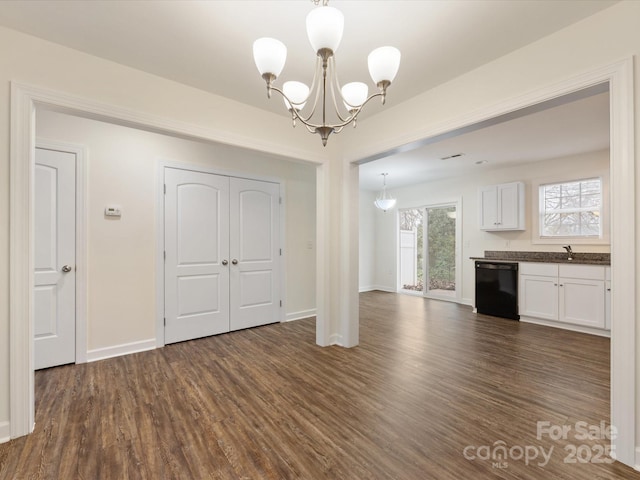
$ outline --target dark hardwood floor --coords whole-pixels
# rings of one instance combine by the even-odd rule
[[[466,306],[372,291],[361,295],[361,342],[358,348],[316,347],[314,319],[274,325],[167,346],[163,349],[86,364],[65,366],[36,372],[36,426],[34,434],[0,445],[0,479],[288,479],[329,480],[388,479],[640,479],[640,474],[618,463],[600,463],[606,440],[580,438],[580,427],[609,421],[609,339],[474,314]],[[563,426],[571,427],[563,439],[549,438]],[[508,450],[505,458],[485,459],[502,451],[500,445]],[[548,428],[538,436],[537,422],[548,422]]]

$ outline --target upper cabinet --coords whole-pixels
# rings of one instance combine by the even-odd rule
[[[514,182],[510,183],[481,187],[479,190],[479,222],[481,230],[492,231],[519,230],[525,230],[524,187],[524,182]]]

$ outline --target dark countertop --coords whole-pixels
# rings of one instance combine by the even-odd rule
[[[584,253],[578,252],[573,254],[573,260],[568,260],[568,254],[563,252],[535,252],[513,251],[485,251],[485,257],[469,257],[473,260],[504,262],[527,262],[550,263],[576,264],[597,265],[610,266],[610,253]]]

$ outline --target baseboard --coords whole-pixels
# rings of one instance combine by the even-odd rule
[[[316,309],[309,309],[307,310],[300,311],[296,312],[287,313],[284,322],[286,322],[298,320],[316,316]]]
[[[329,345],[332,345],[343,346],[342,339],[342,335],[337,333],[335,334],[330,335],[329,341]]]
[[[8,421],[3,421],[5,422],[0,422],[0,443],[4,443],[9,441],[11,439],[10,422]]]
[[[463,298],[457,303],[464,305],[473,307],[473,299]]]
[[[372,291],[381,291],[391,293],[397,293],[397,289],[396,289],[386,286],[376,285],[372,285],[374,286],[360,287],[360,290],[359,288],[360,293]]]
[[[142,341],[134,342],[87,351],[87,361],[90,362],[102,360],[119,356],[156,349],[156,341],[155,338]]]
[[[607,330],[603,330],[595,328],[564,323],[560,323],[543,319],[521,316],[520,321],[524,323],[528,323],[546,326],[583,333],[591,334],[609,338],[611,336],[611,332]]]
[[[633,467],[635,470],[640,471],[640,447],[636,447],[635,452],[635,464]]]

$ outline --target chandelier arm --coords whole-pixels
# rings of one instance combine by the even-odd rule
[[[316,133],[315,130],[320,127],[329,127],[334,129],[334,133],[338,133],[345,126],[349,124],[356,119],[362,109],[368,102],[377,97],[382,97],[386,94],[382,92],[378,92],[369,96],[351,117],[340,123],[334,125],[326,124],[315,124],[310,122],[298,113],[297,109],[293,108],[292,112],[296,119],[300,120],[309,130],[312,133]],[[293,104],[279,87],[271,86],[271,90],[277,92],[291,104]]]
[[[341,129],[355,120],[361,111],[368,102],[374,98],[379,97],[384,97],[385,94],[381,92],[376,93],[371,95],[365,100],[361,106],[357,108],[353,115],[346,120],[341,123],[334,125],[328,125],[336,129]]]
[[[301,116],[296,108],[292,108],[291,110],[296,119],[301,121],[307,128],[311,128],[310,132],[315,134],[315,129],[324,125],[320,125],[314,124],[310,122],[302,116]],[[291,104],[294,105],[284,92],[280,89],[272,85],[271,90],[277,92]]]
[[[310,92],[312,92],[315,88],[315,98],[313,102],[313,106],[309,115],[305,118],[306,122],[310,121],[310,120],[314,115],[317,108],[320,92],[320,90],[317,85],[318,83],[318,79],[320,75],[319,73],[322,67],[321,64],[321,58],[317,55],[316,68],[314,74],[312,85]]]
[[[341,114],[340,109],[338,106],[337,97],[335,92],[335,88],[337,88],[341,99],[344,101],[341,91],[339,82],[337,76],[337,70],[334,59],[331,65],[331,81],[330,86],[334,109],[337,116],[341,122],[345,122],[349,123],[351,121],[351,117],[344,118]]]

